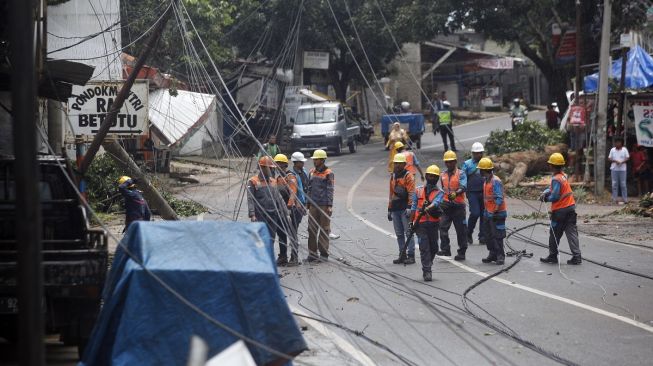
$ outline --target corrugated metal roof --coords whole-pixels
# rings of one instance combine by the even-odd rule
[[[149,120],[168,140],[171,145],[173,145],[183,138],[195,125],[204,123],[209,114],[211,108],[216,108],[216,97],[213,95],[193,92],[182,90],[178,90],[178,96],[171,96],[168,89],[157,89],[149,94]]]

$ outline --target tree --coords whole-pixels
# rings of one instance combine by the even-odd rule
[[[298,39],[302,49],[328,51],[330,55],[328,75],[338,100],[345,100],[348,87],[352,82],[365,86],[363,78],[354,60],[356,60],[363,71],[364,78],[373,82],[375,74],[378,78],[386,73],[389,63],[398,53],[384,23],[384,16],[398,43],[413,42],[432,38],[436,34],[450,31],[455,25],[448,19],[452,9],[449,2],[445,1],[436,2],[424,0],[407,2],[400,0],[273,0],[264,3],[256,12],[256,22],[240,29],[239,33],[229,38],[244,55],[254,51],[274,60],[278,58],[289,38],[295,36],[293,25],[299,21]],[[379,7],[383,10],[383,18],[379,12]],[[261,45],[253,50],[251,45]],[[366,55],[370,62],[371,67],[367,64]],[[260,38],[265,38],[265,42],[259,42]]]
[[[566,108],[567,104],[565,92],[571,88],[570,79],[575,76],[574,64],[560,64],[555,61],[558,47],[554,46],[551,29],[554,22],[561,26],[563,32],[575,25],[575,0],[461,0],[458,4],[458,9],[453,15],[459,22],[466,25],[500,43],[515,43],[524,55],[530,59],[541,71],[549,84],[550,97]],[[598,63],[600,34],[602,19],[602,6],[595,1],[582,0],[582,49],[581,64]],[[637,0],[613,0],[612,36],[616,37],[625,30],[638,28],[646,21],[646,10],[641,8]]]

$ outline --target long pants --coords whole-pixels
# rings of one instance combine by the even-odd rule
[[[439,222],[428,222],[419,223],[416,231],[418,238],[422,270],[425,272],[431,272],[433,259],[438,251],[438,238]]]
[[[456,149],[453,132],[452,127],[451,125],[440,125],[439,129],[443,142],[445,152],[449,150],[449,145],[447,141],[447,135],[451,144],[451,148],[452,150],[456,150]]]
[[[551,215],[551,224],[549,240],[549,246],[550,256],[557,257],[558,253],[558,249],[563,233],[566,235],[569,246],[573,256],[581,257],[581,253],[579,245],[577,226],[577,215],[574,209],[565,208],[555,211]]]
[[[309,211],[308,233],[309,233],[308,243],[309,253],[310,256],[317,257],[319,251],[320,256],[328,257],[330,225],[330,217],[326,214],[327,206],[319,206],[311,205]]]
[[[464,255],[467,249],[467,233],[466,210],[464,205],[453,205],[445,210],[444,211],[444,215],[442,215],[440,223],[440,229],[441,249],[444,253],[452,251],[450,247],[449,230],[453,222],[456,234],[458,246],[458,254]]]
[[[406,215],[405,210],[391,212],[392,216],[393,225],[395,233],[397,240],[399,251],[401,254],[405,244],[407,245],[406,252],[408,256],[413,256],[414,258],[415,247],[413,238],[412,237],[408,243],[405,242],[409,233],[409,221]]]
[[[617,171],[611,170],[612,192],[612,200],[615,202],[618,196],[619,190],[621,190],[621,195],[624,202],[627,202],[628,198],[627,191],[627,182],[626,184],[627,172],[625,171]]]
[[[489,252],[489,258],[501,260],[505,260],[504,241],[502,240],[506,237],[505,222],[506,218],[491,218],[485,217],[484,223],[486,227],[486,246]]]
[[[272,247],[274,244],[276,237],[278,237],[279,247],[279,258],[287,258],[287,251],[288,239],[287,232],[291,232],[290,228],[289,221],[285,216],[283,217],[279,216],[277,212],[268,212],[267,215],[262,215],[263,217],[259,220],[265,223],[269,232]],[[260,217],[257,213],[257,217]]]
[[[484,209],[483,192],[467,192],[467,197],[468,199],[470,212],[467,225],[467,233],[469,237],[472,237],[477,222],[480,218],[478,239],[481,241],[485,240],[485,231],[484,222],[485,218],[482,214]]]
[[[303,213],[298,209],[294,207],[290,209],[290,221],[291,223],[290,234],[291,258],[298,258],[298,248],[299,244],[298,239],[298,229],[303,217]],[[283,251],[284,255],[287,251]]]

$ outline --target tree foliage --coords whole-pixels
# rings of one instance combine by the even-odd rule
[[[453,15],[459,22],[468,26],[500,43],[516,43],[524,55],[530,59],[542,72],[549,84],[551,95],[560,103],[566,105],[565,91],[570,87],[569,79],[575,76],[575,70],[572,64],[561,65],[556,63],[555,56],[558,49],[553,43],[552,26],[555,22],[560,25],[564,35],[564,31],[575,26],[575,0],[460,0],[458,4],[458,9]],[[603,5],[596,1],[581,0],[582,64],[598,63]],[[646,20],[646,11],[637,0],[612,0],[612,38],[618,37],[620,33],[629,29],[638,29]]]

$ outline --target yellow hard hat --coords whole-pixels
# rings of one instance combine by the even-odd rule
[[[130,178],[132,177],[127,176],[121,176],[118,180],[118,184],[121,185],[127,181],[132,179]]]
[[[548,163],[552,165],[560,166],[564,166],[565,165],[565,161],[563,155],[559,153],[553,153],[548,160]]]
[[[406,163],[406,157],[404,154],[400,153],[399,153],[394,156],[393,163]]]
[[[455,152],[450,150],[448,152],[447,150],[444,154],[443,160],[446,162],[447,161],[453,161],[457,160],[457,156]]]
[[[274,160],[275,162],[288,163],[288,159],[286,155],[282,154],[277,154],[274,158]]]
[[[275,165],[272,159],[268,156],[261,156],[258,161],[258,165],[262,167],[275,167]]]
[[[394,148],[396,149],[403,148],[405,146],[401,141],[397,141],[396,143],[395,141]]]
[[[431,174],[439,176],[440,174],[440,168],[436,165],[429,165],[431,166],[427,167],[425,174]]]
[[[488,158],[481,158],[478,164],[478,168],[482,170],[490,170],[494,168],[494,166],[492,160]]]
[[[326,151],[320,149],[313,151],[312,159],[325,159],[327,158],[327,154]]]

